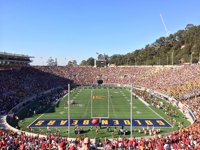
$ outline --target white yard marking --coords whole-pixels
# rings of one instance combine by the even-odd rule
[[[110,101],[113,112],[113,114],[116,116],[114,117],[118,117],[116,115],[116,113],[115,109],[113,105],[112,98],[110,96]],[[109,89],[108,88],[108,90],[109,90]]]
[[[63,112],[62,110],[60,113],[61,115],[65,113]]]
[[[86,106],[86,109],[84,115],[83,113],[83,117],[88,114],[87,113],[89,107],[91,103],[91,98],[90,98]]]
[[[164,120],[172,127],[172,125],[160,115],[152,109],[153,108],[147,107],[151,110],[158,116]]]
[[[135,106],[131,107],[134,109],[137,109],[137,107]]]
[[[141,114],[143,112],[137,111],[136,110],[136,114]]]

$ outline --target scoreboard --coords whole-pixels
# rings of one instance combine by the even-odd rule
[[[106,67],[106,60],[95,60],[95,67]]]

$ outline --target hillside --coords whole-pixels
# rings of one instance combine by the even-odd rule
[[[200,45],[200,26],[196,26],[192,24],[188,24],[183,30],[180,30],[173,34],[171,34],[167,37],[161,37],[154,42],[154,43],[146,45],[145,48],[134,50],[134,51],[124,55],[116,54],[109,57],[108,62],[108,63],[112,64],[121,65],[160,65],[175,64],[190,63],[192,59],[192,63],[196,63],[199,61]],[[92,63],[90,63],[92,58],[87,59],[89,60],[83,60],[80,65],[92,65]]]

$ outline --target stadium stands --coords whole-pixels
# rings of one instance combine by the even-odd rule
[[[59,86],[64,87],[69,83],[75,83],[79,85],[96,84],[97,79],[102,79],[104,83],[119,84],[132,84],[136,86],[144,87],[158,91],[167,95],[173,96],[177,100],[189,106],[196,116],[196,120],[192,125],[187,128],[182,127],[176,132],[161,137],[156,135],[150,138],[138,138],[140,139],[133,138],[129,139],[121,138],[114,140],[100,140],[91,141],[91,149],[95,149],[98,147],[109,150],[110,149],[126,148],[133,149],[157,149],[161,150],[176,149],[200,149],[200,73],[200,65],[185,65],[187,66],[139,67],[110,67],[104,68],[82,67],[74,66],[76,67],[33,67],[23,68],[20,70],[0,70],[0,100],[1,104],[0,107],[1,113],[6,113],[17,104],[28,97]],[[45,138],[34,137],[25,135],[24,133],[18,134],[6,129],[0,129],[0,149],[38,149],[79,149],[85,145],[83,141],[89,141],[79,138],[72,141],[66,138],[55,136],[48,136]]]
[[[71,83],[71,81],[65,78],[62,78],[57,76],[53,74],[45,73],[39,70],[32,68],[27,67],[29,68],[23,68],[20,70],[1,70],[0,73],[0,85],[2,85],[0,88],[0,101],[2,105],[0,105],[1,114],[2,113],[7,113],[9,110],[20,102],[28,97],[35,95],[53,88],[67,86],[68,83]]]

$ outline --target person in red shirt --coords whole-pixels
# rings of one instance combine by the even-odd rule
[[[45,150],[46,146],[46,144],[47,143],[43,142],[41,148],[43,149],[41,150]]]
[[[25,146],[22,142],[20,145],[20,150],[25,150]]]
[[[3,144],[2,140],[1,142],[0,140],[0,150],[2,148]]]
[[[71,145],[69,149],[70,150],[75,150],[77,149],[73,146],[75,145]]]

